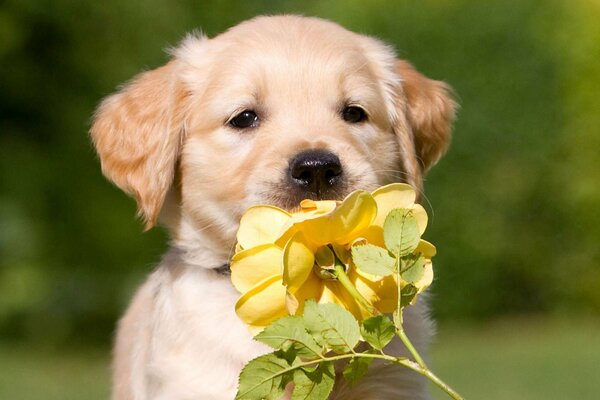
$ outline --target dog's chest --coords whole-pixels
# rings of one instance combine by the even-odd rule
[[[214,272],[205,270],[183,271],[177,278],[162,286],[156,297],[154,316],[156,323],[151,348],[148,372],[148,380],[152,391],[157,399],[232,399],[235,395],[239,373],[244,364],[251,359],[270,350],[254,340],[244,324],[235,316],[234,307],[239,295],[231,285],[229,279],[217,276]]]

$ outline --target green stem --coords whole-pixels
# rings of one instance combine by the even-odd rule
[[[453,389],[439,378],[434,373],[427,369],[416,372],[426,377],[437,386],[446,393],[454,400],[464,400],[462,396]]]
[[[428,368],[422,358],[419,354],[414,346],[406,334],[406,333],[402,327],[396,330],[396,334],[401,340],[410,353],[421,368],[428,370]]]
[[[383,354],[359,353],[354,353],[322,358],[318,360],[310,361],[301,364],[298,366],[309,366],[319,362],[328,361],[333,361],[355,357],[372,358],[386,360],[406,367],[424,376],[455,400],[464,400],[461,396],[432,372],[428,368],[426,364],[404,331],[402,324],[402,313],[400,293],[400,289],[398,286],[398,301],[397,318],[399,322],[396,328],[396,334],[406,347],[415,360],[415,362],[406,358],[399,358]],[[371,303],[362,296],[351,282],[346,273],[345,266],[336,258],[336,262],[334,270],[334,274],[340,283],[355,300],[358,304],[372,315],[379,315],[380,313]],[[397,272],[399,276],[400,274],[400,269],[398,265]],[[397,281],[400,282],[400,275]]]
[[[397,299],[396,318],[394,322],[397,330],[404,329],[402,328],[403,320],[401,300],[401,287],[400,289],[401,275],[400,269],[401,263],[401,259],[399,256],[396,261],[396,271],[397,293]]]
[[[333,361],[358,357],[379,359],[391,362],[403,366],[412,370],[429,379],[433,383],[455,400],[464,400],[460,395],[433,373],[431,371],[408,359],[395,357],[384,354],[358,353],[354,354],[346,354],[330,357],[326,357],[322,359],[309,361],[295,365],[296,368],[301,367],[310,366],[320,362]]]
[[[350,280],[345,271],[344,265],[336,259],[336,262],[334,270],[334,274],[339,282],[349,293],[356,301],[359,305],[372,315],[379,315],[380,313],[369,301],[365,299],[362,295],[355,287]]]

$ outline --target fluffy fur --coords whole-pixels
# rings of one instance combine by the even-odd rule
[[[421,189],[423,173],[437,161],[448,145],[455,106],[444,83],[427,79],[404,61],[397,60],[391,48],[375,39],[353,33],[322,19],[293,16],[271,16],[249,20],[212,39],[197,34],[188,36],[172,53],[172,60],[164,66],[141,74],[115,94],[104,100],[97,112],[90,134],[100,157],[104,174],[124,191],[135,198],[148,230],[159,220],[171,232],[171,249],[135,296],[119,325],[114,353],[113,400],[234,399],[240,369],[248,360],[269,350],[255,341],[233,312],[238,295],[228,279],[212,270],[229,261],[240,216],[250,204],[267,203],[289,208],[301,199],[289,189],[285,177],[290,159],[301,150],[319,148],[339,155],[346,183],[336,196],[340,198],[358,188],[369,190],[386,183],[403,180]],[[333,399],[427,399],[425,383],[411,372],[401,368],[378,365],[352,390],[338,380]],[[422,351],[433,330],[423,301],[408,310],[406,320],[408,333]],[[261,119],[258,128],[235,130],[226,122],[245,109],[255,110]],[[341,108],[349,104],[359,104],[369,114],[366,123],[349,124],[340,117]],[[392,344],[395,353],[405,352],[400,343]]]

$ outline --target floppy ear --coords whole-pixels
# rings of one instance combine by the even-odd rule
[[[441,157],[447,149],[450,142],[452,124],[454,120],[457,105],[452,98],[450,87],[443,82],[430,79],[416,71],[407,61],[397,60],[395,64],[395,68],[402,81],[402,87],[406,101],[406,110],[408,123],[411,127],[413,132],[415,149],[423,172],[431,168]]]
[[[145,222],[146,229],[150,229],[156,222],[167,192],[173,181],[180,149],[183,138],[184,102],[187,95],[177,76],[177,61],[171,61],[167,65],[138,75],[119,92],[105,99],[97,110],[91,130],[91,137],[99,155],[104,175],[137,201],[139,213]]]

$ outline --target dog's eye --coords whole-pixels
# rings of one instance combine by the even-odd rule
[[[360,107],[356,106],[348,106],[343,109],[342,114],[343,119],[347,122],[352,123],[358,123],[366,120],[367,116],[365,110]]]
[[[248,128],[257,126],[259,120],[257,115],[254,111],[250,110],[244,110],[233,118],[231,119],[229,123],[232,127],[240,129]]]

